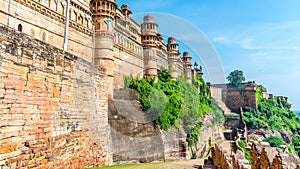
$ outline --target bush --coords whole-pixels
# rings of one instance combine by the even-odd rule
[[[251,165],[252,162],[251,155],[250,153],[246,148],[246,146],[244,142],[240,140],[238,142],[238,146],[242,148],[244,152],[245,157],[246,161],[247,159]]]
[[[187,137],[186,142],[187,140],[188,144],[190,147],[196,145],[198,141],[199,135],[200,134],[199,131],[202,126],[202,123],[200,122],[198,123],[197,123],[195,127],[194,127],[187,133]]]
[[[283,100],[278,97],[268,99],[264,98],[261,98],[259,92],[261,92],[258,88],[256,92],[256,96],[260,98],[258,102],[258,109],[256,110],[249,107],[246,107],[243,111],[243,113],[244,119],[248,128],[259,128],[266,127],[270,130],[275,130],[279,131],[283,128],[281,124],[285,124],[285,127],[284,127],[287,131],[291,131],[292,129],[299,128],[300,126],[300,119],[295,113],[291,111],[286,109],[286,105],[288,105],[288,103],[284,100]]]
[[[184,77],[180,77],[175,81],[171,80],[170,74],[164,70],[158,71],[158,79],[156,84],[154,79],[148,80],[144,79],[135,79],[131,76],[125,79],[124,83],[127,88],[135,90],[140,94],[140,101],[143,107],[143,109],[151,118],[158,117],[154,122],[159,125],[161,129],[166,130],[173,126],[175,124],[181,124],[187,134],[187,141],[190,147],[194,145],[198,142],[199,135],[199,131],[203,123],[197,121],[202,115],[213,111],[214,123],[224,123],[224,118],[223,113],[214,99],[210,98],[210,90],[203,79],[196,76],[194,80],[194,85],[190,84]],[[197,87],[201,90],[198,94]]]
[[[209,104],[211,111],[213,115],[213,125],[216,124],[224,124],[225,120],[225,117],[223,112],[218,105],[218,104],[214,98],[210,98],[209,100]]]
[[[299,157],[300,155],[300,136],[293,136],[292,139],[292,144],[294,148],[295,152]]]
[[[273,147],[281,147],[279,146],[285,144],[285,142],[280,138],[276,136],[271,136],[269,137],[264,139],[263,141],[267,142]]]

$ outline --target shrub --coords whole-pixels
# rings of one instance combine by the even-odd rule
[[[271,136],[269,137],[264,139],[263,141],[267,142],[273,147],[281,147],[279,146],[285,144],[285,142],[280,138],[276,136]]]
[[[224,123],[224,118],[223,113],[214,99],[209,98],[210,90],[203,79],[196,76],[194,80],[194,85],[190,84],[184,77],[180,77],[175,81],[171,80],[171,76],[169,72],[162,70],[158,72],[158,79],[156,84],[154,79],[148,80],[144,78],[140,79],[135,79],[131,76],[125,79],[124,83],[127,88],[135,90],[140,94],[140,101],[143,107],[143,111],[146,111],[151,118],[158,117],[154,122],[159,125],[161,129],[166,130],[173,126],[175,124],[182,124],[187,135],[187,141],[190,147],[194,145],[198,142],[199,135],[199,131],[203,123],[197,121],[202,115],[213,111],[214,123]],[[197,87],[199,87],[201,91],[198,93]]]
[[[238,146],[242,148],[244,152],[245,157],[246,161],[247,159],[251,165],[252,162],[251,155],[250,153],[246,148],[246,146],[244,142],[240,140],[238,142]]]
[[[200,134],[199,131],[202,126],[202,123],[200,122],[196,124],[195,127],[192,128],[187,134],[187,139],[186,139],[188,143],[188,144],[190,147],[196,145],[198,141],[199,135]]]
[[[300,127],[300,119],[295,113],[291,111],[286,109],[285,105],[289,104],[284,100],[283,100],[278,97],[273,98],[275,99],[269,99],[263,98],[258,101],[258,109],[253,109],[249,107],[246,107],[243,111],[243,113],[244,119],[248,128],[259,128],[266,127],[271,130],[275,130],[280,131],[282,128],[282,124],[285,124],[285,129],[290,132],[292,128],[293,129]],[[261,92],[262,91],[257,90],[257,92]]]

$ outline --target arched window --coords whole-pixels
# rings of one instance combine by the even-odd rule
[[[18,26],[18,31],[22,32],[22,25],[20,23]]]

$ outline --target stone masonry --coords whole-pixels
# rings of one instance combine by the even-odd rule
[[[112,160],[112,156],[110,152],[110,137],[107,114],[108,108],[107,89],[105,71],[84,60],[24,34],[15,31],[4,26],[0,26],[0,137],[0,168],[19,168],[23,167],[32,168],[79,168],[93,166],[100,166],[106,164],[110,164]]]
[[[252,108],[257,108],[256,98],[255,94],[256,90],[256,87],[258,87],[258,85],[252,82],[248,82],[250,83],[243,83],[238,87],[233,87],[227,84],[214,84],[210,86],[213,91],[219,90],[223,93],[219,93],[220,97],[222,97],[222,100],[231,111],[238,113],[240,109],[240,107],[244,108],[248,106]]]

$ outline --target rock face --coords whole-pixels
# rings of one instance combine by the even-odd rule
[[[141,106],[138,100],[138,94],[135,92],[122,89],[115,89],[113,99],[109,101],[109,123],[111,128],[113,155],[113,159],[114,163],[144,162],[148,162],[158,160],[172,160],[185,159],[191,157],[191,152],[188,152],[188,145],[186,141],[186,134],[181,126],[178,128],[174,126],[166,131],[160,130],[158,126],[153,122],[155,119],[150,119],[145,112],[141,111]],[[200,130],[199,143],[192,148],[192,152],[196,154],[199,158],[203,156],[207,147],[209,137],[210,138],[221,139],[224,137],[219,133],[223,133],[222,127],[216,125],[212,127],[213,115],[206,115],[200,120],[203,122],[203,126]]]
[[[31,168],[35,167],[40,168],[79,168],[91,166],[99,166],[111,163],[110,143],[110,134],[108,131],[107,105],[108,107],[106,77],[103,70],[96,67],[92,64],[47,44],[20,33],[14,31],[0,25],[0,168],[6,168],[9,166],[13,168],[27,167]]]
[[[139,103],[137,102],[138,96],[136,92],[125,90],[121,90],[114,89],[114,95],[113,99],[109,103],[109,123],[111,127],[112,142],[113,152],[113,160],[115,163],[130,162],[130,161],[137,162],[147,162],[164,159],[164,150],[163,141],[160,132],[159,128],[154,124],[152,120],[148,120],[146,114],[141,111]]]
[[[289,144],[293,143],[292,142],[292,138],[293,134],[292,133],[287,131],[283,129],[282,129],[280,133],[281,133],[281,136],[284,141]]]
[[[204,116],[203,116],[200,121],[204,124],[203,125],[200,130],[199,132],[200,134],[199,136],[197,145],[193,146],[192,149],[193,153],[195,153],[199,159],[205,156],[207,154],[205,154],[208,147],[209,141],[209,139],[213,140],[213,142],[217,142],[225,139],[224,136],[224,127],[217,124],[213,124],[213,115],[209,114]]]
[[[153,119],[150,119],[145,112],[141,111],[142,108],[138,101],[139,98],[137,92],[121,89],[115,89],[113,99],[109,101],[109,122],[111,129],[113,154],[113,159],[114,163],[143,162],[148,162],[160,160],[166,160],[186,158],[187,152],[186,133],[180,128],[172,127],[167,131],[163,131],[153,122],[157,117]]]

